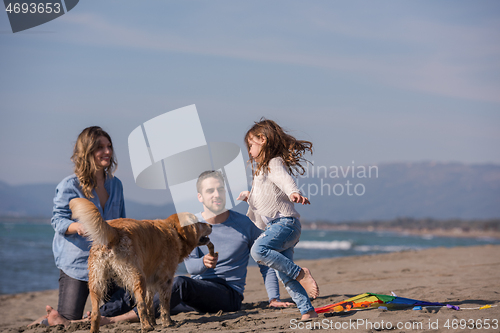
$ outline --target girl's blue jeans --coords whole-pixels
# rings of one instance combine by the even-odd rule
[[[251,255],[256,262],[274,269],[291,297],[296,304],[302,315],[314,309],[307,293],[300,283],[296,279],[302,268],[295,264],[293,260],[294,247],[298,243],[301,232],[301,225],[299,220],[293,217],[282,217],[269,222],[266,229],[254,243],[251,250]]]

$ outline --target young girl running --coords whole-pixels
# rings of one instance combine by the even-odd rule
[[[253,177],[252,191],[244,191],[239,195],[238,200],[248,201],[249,207],[247,215],[259,228],[265,230],[261,236],[256,240],[251,250],[251,254],[255,261],[275,269],[279,278],[298,307],[302,315],[302,320],[318,317],[308,297],[315,298],[319,296],[319,289],[309,270],[296,265],[293,261],[294,246],[298,243],[301,232],[300,216],[294,207],[294,203],[310,204],[309,199],[301,195],[292,175],[297,174],[303,174],[305,170],[301,163],[307,162],[302,155],[307,151],[312,152],[312,143],[308,141],[301,141],[284,132],[282,128],[272,120],[262,119],[245,134],[245,143],[247,147],[252,165]]]

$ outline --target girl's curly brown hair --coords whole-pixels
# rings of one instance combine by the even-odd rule
[[[110,165],[104,169],[106,177],[112,177],[116,169],[117,165],[111,138],[101,127],[93,126],[84,129],[79,135],[75,144],[72,157],[71,158],[74,164],[74,171],[79,180],[83,193],[88,198],[93,198],[92,190],[97,186],[97,182],[96,173],[98,169],[95,162],[94,153],[99,146],[99,137],[103,136],[107,138],[111,144],[112,155],[110,161]]]
[[[255,122],[251,129],[247,132],[244,139],[247,150],[250,157],[249,162],[252,166],[253,175],[258,174],[262,169],[265,173],[269,171],[269,163],[272,158],[281,157],[285,163],[289,175],[304,174],[305,170],[302,164],[304,162],[310,162],[303,157],[307,150],[312,154],[313,152],[312,148],[313,144],[309,141],[298,140],[286,132],[275,122],[269,119],[261,118],[259,122]],[[251,155],[250,150],[249,140],[251,136],[260,138],[266,138],[259,154],[260,163],[257,163]]]

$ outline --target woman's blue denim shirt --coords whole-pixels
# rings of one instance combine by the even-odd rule
[[[55,231],[53,242],[53,250],[56,266],[69,276],[75,279],[83,281],[88,281],[88,258],[91,245],[91,241],[77,234],[65,235],[69,225],[75,221],[71,219],[71,211],[69,207],[70,200],[77,197],[86,198],[83,193],[76,175],[65,177],[57,186],[54,201],[53,215],[51,223]],[[122,182],[116,177],[108,177],[105,181],[105,188],[109,195],[108,199],[103,210],[95,190],[92,191],[94,197],[88,199],[94,203],[105,220],[108,220],[125,217],[125,211]]]

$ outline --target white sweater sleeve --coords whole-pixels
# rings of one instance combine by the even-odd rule
[[[301,193],[295,182],[292,176],[288,173],[283,161],[281,158],[273,158],[269,164],[269,171],[267,176],[269,180],[275,184],[278,188],[286,194],[289,199],[291,194],[296,192],[297,193]]]

